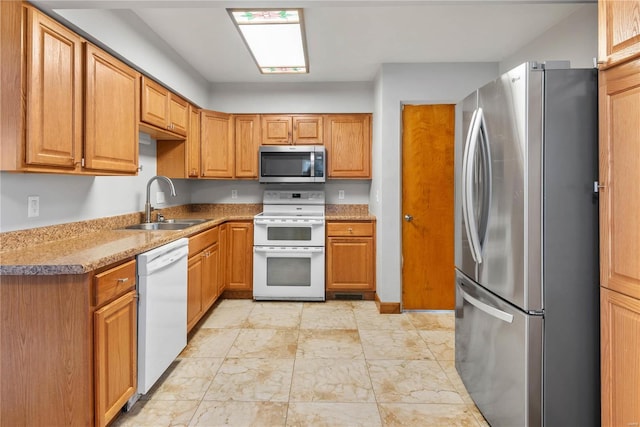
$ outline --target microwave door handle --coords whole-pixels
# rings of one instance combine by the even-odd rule
[[[312,151],[310,153],[310,175],[311,177],[315,177],[315,153],[316,152]]]

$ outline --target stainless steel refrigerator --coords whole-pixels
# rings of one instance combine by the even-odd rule
[[[456,367],[469,393],[491,426],[596,426],[600,423],[599,386],[598,202],[594,187],[597,176],[597,72],[592,69],[569,69],[565,61],[547,64],[529,63],[522,64],[474,92],[457,105],[456,150],[456,208],[455,253],[456,275],[455,347]]]

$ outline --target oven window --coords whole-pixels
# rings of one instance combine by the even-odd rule
[[[269,257],[267,260],[267,286],[310,286],[311,276],[311,258],[287,258]]]
[[[270,241],[311,241],[312,227],[268,227],[267,232],[267,239]]]

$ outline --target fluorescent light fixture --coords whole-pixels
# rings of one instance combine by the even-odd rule
[[[228,12],[241,35],[260,71],[264,74],[281,74],[285,73],[302,74],[309,72],[304,30],[303,13],[302,9],[227,9]]]

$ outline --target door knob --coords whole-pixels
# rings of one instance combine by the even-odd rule
[[[409,215],[410,214],[405,214],[404,216],[404,220],[408,222],[411,222],[413,220],[413,216]]]

